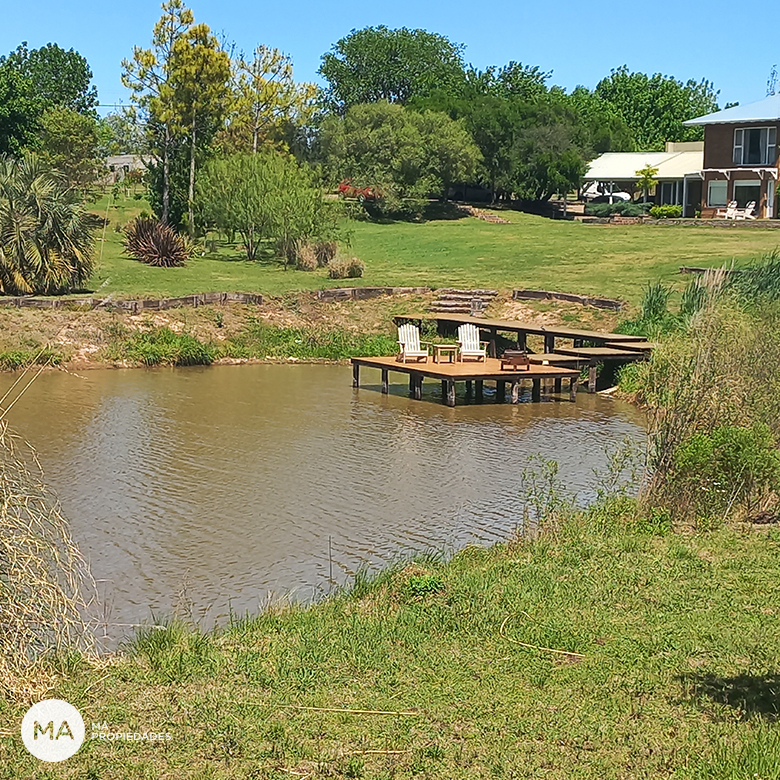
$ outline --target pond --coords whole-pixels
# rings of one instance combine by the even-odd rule
[[[182,608],[207,627],[233,613],[256,612],[276,596],[311,599],[346,581],[361,567],[376,567],[426,550],[448,554],[470,543],[489,544],[516,532],[523,518],[522,475],[535,454],[558,462],[565,486],[583,502],[594,495],[594,469],[604,470],[607,451],[627,437],[641,443],[645,422],[639,410],[613,399],[580,393],[576,402],[461,404],[452,409],[441,405],[439,383],[425,385],[423,401],[410,400],[406,384],[391,385],[390,396],[379,393],[379,371],[364,371],[367,386],[351,389],[351,368],[337,365],[247,365],[179,369],[86,371],[81,375],[44,372],[9,414],[9,425],[36,448],[47,477],[71,522],[73,535],[88,560],[99,588],[102,619],[114,641],[132,631],[131,626]],[[15,377],[0,376],[0,387],[8,387]]]

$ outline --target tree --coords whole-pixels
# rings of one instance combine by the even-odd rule
[[[55,171],[34,154],[26,153],[18,160],[5,156],[0,157],[0,292],[9,295],[37,293],[50,295],[69,291],[82,285],[90,276],[93,266],[93,220],[85,210],[79,194]]]
[[[142,155],[149,153],[149,141],[146,129],[139,121],[135,111],[129,107],[116,112],[109,113],[100,121],[101,153],[103,157],[125,154]]]
[[[153,28],[152,49],[134,47],[132,60],[123,60],[122,84],[132,92],[132,100],[144,116],[150,143],[150,150],[158,163],[161,194],[158,213],[162,222],[168,223],[170,218],[171,182],[171,157],[174,127],[173,92],[170,81],[173,52],[176,42],[192,27],[194,20],[192,12],[184,6],[182,0],[166,0],[162,6],[163,14]]]
[[[205,147],[213,136],[227,111],[228,93],[228,84],[230,77],[230,59],[206,24],[200,24],[191,28],[174,42],[170,62],[169,84],[171,91],[171,104],[172,116],[181,130],[189,136],[188,219],[190,235],[194,236],[195,227],[194,212],[194,200],[196,161],[199,143]]]
[[[453,43],[443,36],[423,30],[395,29],[380,26],[354,30],[334,45],[331,52],[323,55],[319,73],[330,83],[325,95],[329,108],[343,114],[352,105],[382,101],[405,104],[413,98],[420,98],[437,91],[458,92],[465,78],[462,58],[463,46]]]
[[[636,171],[635,174],[638,178],[637,185],[635,185],[643,191],[643,202],[647,202],[648,193],[651,188],[655,186],[656,182],[656,177],[659,169],[648,165],[643,168]]]
[[[21,149],[34,143],[39,128],[38,124],[39,106],[32,96],[29,81],[18,72],[0,63],[0,154],[18,154]]]
[[[230,234],[238,233],[242,238],[248,260],[255,260],[263,241],[275,241],[287,261],[287,249],[295,242],[322,237],[324,232],[335,229],[328,222],[321,191],[314,185],[311,171],[289,155],[264,148],[253,154],[237,154],[211,160],[205,165],[196,187],[196,200],[200,217],[204,224]]]
[[[17,49],[6,57],[0,58],[0,68],[7,67],[17,72],[26,80],[39,103],[39,107],[41,111],[56,107],[64,107],[82,114],[94,114],[98,103],[97,89],[91,84],[92,74],[86,59],[73,49],[65,50],[55,44],[50,43],[39,49],[29,50],[25,41]]]
[[[382,101],[377,103],[352,106],[343,118],[330,117],[323,123],[320,141],[323,161],[332,180],[351,178],[360,185],[377,187],[392,200],[427,197],[433,191],[444,197],[451,182],[470,178],[474,175],[480,158],[479,151],[463,125],[442,113],[414,111]]]
[[[249,151],[256,153],[263,143],[284,146],[290,126],[301,126],[311,121],[316,110],[315,101],[319,90],[314,84],[294,82],[292,60],[278,50],[259,45],[254,51],[251,61],[241,55],[233,61],[233,97],[228,124],[224,133],[224,145],[234,151]]]
[[[718,94],[708,80],[697,82],[690,80],[685,83],[659,73],[651,76],[641,73],[630,73],[624,64],[599,83],[595,90],[596,97],[609,104],[630,128],[636,148],[646,150],[663,149],[665,141],[688,141],[699,140],[703,137],[701,127],[684,128],[683,122],[718,110],[717,99]]]
[[[87,190],[95,184],[105,167],[100,154],[101,135],[99,122],[90,115],[81,114],[67,107],[54,107],[41,118],[42,129],[39,153],[42,159],[60,172],[69,185],[81,189]]]

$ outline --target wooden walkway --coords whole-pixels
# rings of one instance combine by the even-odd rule
[[[511,388],[511,403],[518,403],[522,384],[525,380],[531,382],[533,402],[541,400],[542,390],[549,390],[548,383],[553,385],[554,392],[561,393],[563,380],[567,381],[570,401],[575,401],[580,371],[576,369],[553,365],[531,365],[528,370],[501,370],[501,361],[491,357],[484,361],[451,362],[418,362],[400,363],[393,357],[357,357],[351,359],[353,370],[353,387],[359,387],[361,366],[381,370],[382,394],[389,393],[389,372],[396,372],[409,375],[409,390],[413,398],[420,400],[422,396],[422,385],[425,378],[441,381],[443,402],[450,406],[456,406],[456,382],[465,382],[467,398],[474,391],[476,400],[482,400],[484,381],[496,382],[496,402],[504,402],[507,383]]]

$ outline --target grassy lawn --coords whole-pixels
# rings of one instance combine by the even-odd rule
[[[235,624],[221,634],[200,635],[177,627],[147,632],[128,653],[94,669],[75,658],[63,666],[51,694],[79,707],[87,724],[87,740],[77,756],[54,768],[35,763],[14,735],[0,736],[0,778],[97,778],[104,780],[287,778],[553,778],[557,780],[640,778],[748,780],[780,779],[780,701],[780,531],[722,529],[704,533],[656,535],[637,526],[600,526],[591,520],[548,537],[489,548],[467,548],[447,564],[427,560],[385,573],[373,582],[358,581],[354,591],[309,608],[281,608]],[[170,743],[90,741],[91,722],[106,722],[110,731],[171,732]],[[25,707],[0,698],[0,712],[6,723],[18,722]]]
[[[108,280],[102,292],[129,297],[165,297],[212,291],[242,291],[278,295],[291,291],[357,284],[368,286],[445,286],[491,287],[506,290],[519,286],[618,297],[637,303],[644,285],[660,278],[682,285],[678,272],[679,265],[713,265],[751,260],[780,245],[780,230],[762,229],[591,225],[551,220],[513,212],[503,213],[512,224],[492,224],[472,218],[434,221],[418,224],[400,222],[387,224],[351,223],[352,252],[366,262],[365,276],[358,280],[330,280],[324,272],[285,271],[278,261],[246,262],[234,246],[194,259],[186,269],[152,269],[128,258],[122,253],[122,236],[114,227],[125,224],[147,206],[141,201],[123,199],[108,211],[110,221],[100,261],[89,287],[96,289]],[[106,198],[95,205],[95,211],[106,214]]]

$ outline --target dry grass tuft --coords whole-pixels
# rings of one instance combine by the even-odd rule
[[[348,258],[335,257],[328,263],[328,274],[331,279],[358,278],[362,277],[365,269],[365,265],[363,261],[356,257]]]
[[[338,248],[337,242],[333,241],[324,241],[316,244],[314,248],[316,255],[318,267],[327,267],[332,259],[336,256]]]
[[[56,500],[46,488],[35,453],[9,432],[5,424],[0,422],[0,686],[14,699],[31,699],[41,694],[51,683],[43,663],[47,655],[79,649],[88,650],[92,647],[91,633],[85,620],[86,594],[92,589],[93,583],[86,563],[71,538],[67,523]]]
[[[296,261],[296,269],[304,271],[314,271],[318,266],[318,260],[315,248],[310,243],[302,243],[297,246]]]

